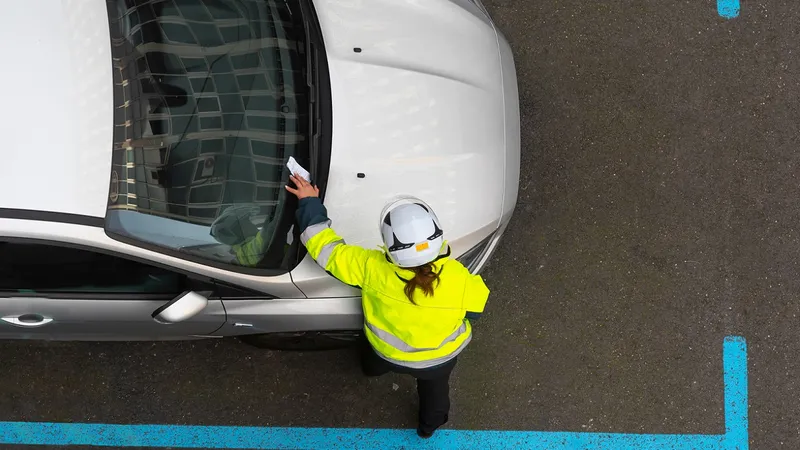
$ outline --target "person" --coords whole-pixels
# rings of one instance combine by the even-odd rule
[[[342,282],[361,288],[366,342],[362,351],[362,369],[366,376],[378,376],[388,372],[408,374],[416,378],[419,397],[419,418],[417,432],[420,437],[427,438],[448,421],[450,408],[449,379],[459,355],[472,339],[471,321],[484,311],[489,291],[480,276],[471,274],[459,261],[450,258],[450,247],[444,239],[439,220],[429,206],[420,200],[410,197],[399,199],[386,206],[379,217],[384,246],[381,250],[370,250],[347,244],[333,230],[325,208],[319,198],[319,189],[297,175],[289,178],[295,187],[286,186],[287,190],[298,197],[299,205],[296,214],[302,242],[319,265]]]
[[[251,216],[254,215],[254,208],[250,206],[235,206],[227,209],[211,224],[210,233],[214,239],[221,243],[229,246],[234,253],[238,263],[244,266],[255,267],[260,261],[266,249],[267,241],[264,236],[271,232],[274,227],[271,223],[260,230],[251,220]]]
[[[237,263],[246,267],[256,267],[262,261],[269,249],[270,239],[274,234],[280,218],[277,216],[265,222],[260,229],[253,223],[251,217],[260,214],[257,206],[247,205],[228,207],[212,224],[210,228],[210,234],[217,242],[229,246],[236,258]]]

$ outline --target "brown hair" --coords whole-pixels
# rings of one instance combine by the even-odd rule
[[[405,286],[404,291],[409,300],[414,304],[416,304],[413,298],[414,293],[417,288],[421,289],[424,295],[428,296],[432,296],[436,284],[438,287],[440,273],[435,271],[432,263],[428,263],[420,266],[409,268],[407,269],[414,272],[414,277],[405,281]]]

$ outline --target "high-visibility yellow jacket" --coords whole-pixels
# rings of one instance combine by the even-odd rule
[[[405,367],[422,369],[440,365],[456,357],[471,340],[471,326],[466,313],[482,313],[490,292],[480,276],[471,274],[459,261],[449,258],[449,247],[444,243],[443,254],[432,264],[439,274],[439,282],[435,287],[433,296],[425,296],[421,290],[416,290],[413,304],[404,293],[405,281],[413,277],[414,273],[393,264],[382,250],[370,250],[348,244],[331,229],[326,210],[318,198],[301,199],[297,215],[302,231],[301,238],[311,256],[328,272],[343,282],[362,288],[362,303],[365,317],[364,332],[377,354],[390,362]]]
[[[260,262],[263,257],[267,246],[262,233],[260,232],[252,237],[247,238],[243,243],[232,246],[237,258],[238,263],[243,266],[254,267]]]
[[[243,266],[251,267],[255,267],[260,263],[269,247],[269,240],[275,232],[279,218],[276,218],[271,221],[265,223],[255,236],[247,237],[243,242],[230,246],[235,253],[238,263]]]

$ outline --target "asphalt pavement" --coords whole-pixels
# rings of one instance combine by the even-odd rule
[[[798,96],[800,77],[800,7],[793,2],[745,1],[740,17],[728,21],[717,14],[715,1],[583,1],[483,0],[516,52],[522,111],[522,171],[518,207],[501,247],[483,275],[492,292],[486,314],[475,327],[475,338],[454,372],[452,428],[465,429],[717,434],[724,432],[721,341],[728,335],[744,336],[748,341],[751,449],[800,448],[798,297],[800,293],[800,178]],[[333,427],[413,427],[416,416],[416,393],[413,379],[396,375],[367,380],[361,376],[354,351],[291,353],[257,350],[232,339],[171,343],[0,343],[0,420],[29,421]]]

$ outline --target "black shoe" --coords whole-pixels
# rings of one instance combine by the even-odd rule
[[[419,437],[424,439],[428,439],[432,437],[434,433],[434,431],[428,432],[423,431],[422,429],[418,428],[417,431],[417,433]]]

